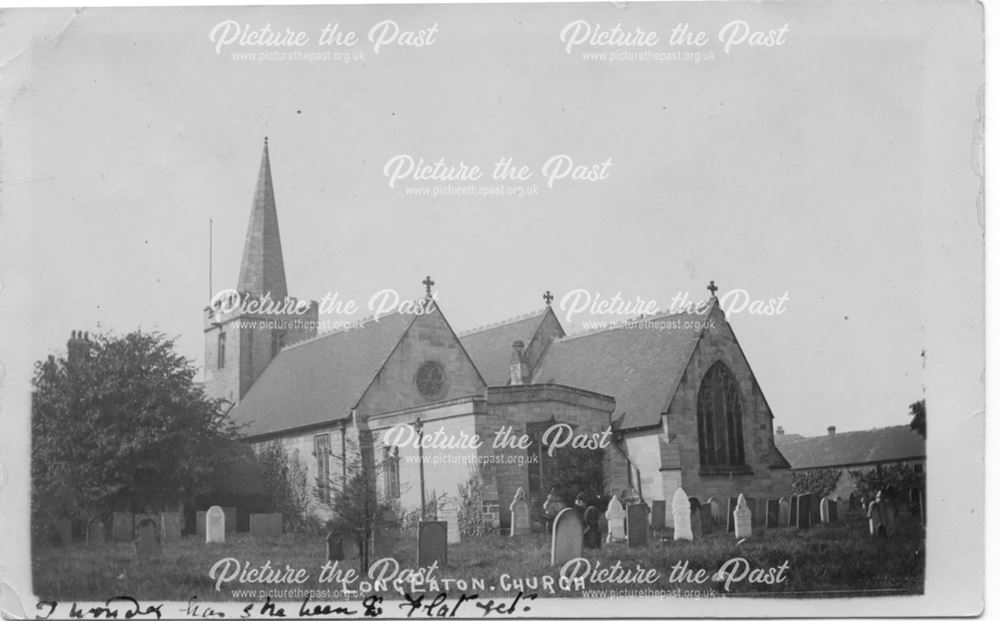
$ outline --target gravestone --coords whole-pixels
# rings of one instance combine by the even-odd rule
[[[609,502],[608,507],[604,515],[608,522],[608,530],[607,541],[608,543],[625,540],[626,536],[625,531],[625,526],[626,512],[622,504],[615,494]]]
[[[134,539],[134,520],[132,512],[114,512],[112,515],[112,540],[116,542],[132,542]]]
[[[206,519],[207,511],[196,511],[196,536],[200,539],[204,539],[206,535]]]
[[[327,559],[330,561],[340,561],[345,560],[344,542],[343,537],[339,534],[331,531],[326,538]]]
[[[447,544],[456,544],[461,542],[461,538],[458,515],[458,506],[452,499],[446,499],[439,504],[438,519],[447,523]]]
[[[135,538],[134,536],[133,541],[138,537],[138,527],[139,523],[145,520],[149,520],[154,523],[154,527],[157,531],[157,537],[159,537],[159,515],[155,514],[141,513],[133,514]]]
[[[780,502],[778,499],[768,499],[766,506],[766,517],[764,523],[764,528],[779,528],[781,511]]]
[[[510,536],[513,537],[519,535],[530,533],[531,528],[530,519],[530,508],[523,488],[519,487],[515,493],[514,498],[509,507],[511,514],[511,519]]]
[[[206,543],[224,543],[226,539],[226,517],[222,508],[216,505],[209,508],[206,514]]]
[[[641,547],[647,546],[649,537],[648,532],[648,520],[649,512],[647,507],[643,504],[633,504],[628,506],[627,511],[627,522],[628,526],[627,533],[628,548]]]
[[[728,501],[726,517],[726,533],[733,533],[735,525],[733,516],[737,506],[738,501],[738,497],[729,497]]]
[[[134,549],[135,557],[139,560],[146,560],[154,558],[159,558],[161,554],[161,544],[157,535],[156,522],[151,518],[145,517],[140,520],[136,526],[137,534],[137,538],[134,542]]]
[[[756,503],[756,499],[752,497],[746,497],[745,500],[751,514],[751,527],[755,527],[759,518]]]
[[[249,523],[251,537],[255,539],[276,539],[281,537],[283,529],[283,517],[281,513],[251,513]]]
[[[722,516],[722,509],[721,504],[717,499],[712,498],[705,502],[710,506],[710,514],[713,521],[713,530],[723,525],[724,523]]]
[[[737,504],[734,510],[733,520],[734,524],[734,531],[736,539],[748,538],[752,536],[752,513],[744,496],[740,494],[737,500]]]
[[[93,518],[88,522],[87,529],[87,546],[101,546],[106,543],[105,532],[105,524],[102,518]]]
[[[856,492],[852,492],[849,496],[848,501],[848,511],[852,511],[860,509],[860,503]]]
[[[790,504],[788,499],[783,497],[778,500],[778,527],[788,527],[790,520]]]
[[[693,534],[691,524],[691,506],[689,498],[683,488],[678,488],[675,492],[672,500],[671,507],[672,515],[674,523],[674,540],[693,540]]]
[[[829,498],[822,498],[819,503],[820,511],[820,522],[826,524],[830,523],[829,508]]]
[[[660,533],[666,529],[666,501],[662,500],[654,500],[652,503],[651,519],[650,530],[654,533]]]
[[[712,515],[712,507],[708,502],[702,505],[700,513],[702,536],[709,536],[715,529],[715,521]]]
[[[558,513],[554,521],[550,558],[550,566],[561,566],[568,561],[582,556],[583,532],[583,525],[578,512],[572,508],[565,508]]]
[[[594,506],[589,506],[584,513],[584,519],[585,529],[583,535],[583,542],[585,547],[589,549],[599,549],[601,546],[601,541],[602,537],[600,529],[600,523],[601,515],[599,509]]]
[[[418,537],[418,565],[422,568],[428,567],[436,561],[439,566],[447,566],[447,523],[443,521],[420,521]]]
[[[871,536],[886,538],[890,535],[886,522],[886,515],[888,512],[888,503],[881,498],[881,492],[876,494],[876,499],[870,503],[867,511],[867,515],[869,522],[869,531]]]
[[[789,511],[789,517],[787,525],[789,527],[796,527],[798,522],[798,502],[799,498],[797,494],[793,494],[790,498]]]
[[[811,494],[799,494],[797,497],[797,507],[796,526],[800,529],[806,529],[810,528],[812,508],[812,498]]]
[[[840,503],[839,498],[829,500],[829,521],[832,523],[837,523],[839,520],[839,515]]]
[[[609,526],[608,521],[605,515],[601,513],[598,518],[598,531],[601,535],[602,540],[607,540],[609,532]]]
[[[690,506],[690,522],[693,539],[700,539],[703,537],[703,533],[701,511],[701,505],[697,498],[693,497],[689,498]]]
[[[237,511],[236,507],[227,506],[222,508],[225,516],[225,533],[235,532],[237,523]]]
[[[181,539],[181,514],[178,512],[164,512],[160,514],[160,531],[161,543],[166,544],[179,542]]]
[[[398,550],[401,531],[398,525],[394,523],[384,525],[373,534],[373,553],[376,558],[383,558],[391,556]]]
[[[553,488],[548,495],[542,506],[542,508],[546,515],[553,519],[565,506],[565,503],[556,495]]]
[[[818,525],[821,523],[820,506],[820,498],[810,494],[810,524],[814,525]]]
[[[891,500],[887,500],[883,499],[883,505],[885,506],[884,515],[887,535],[892,536],[895,531],[895,508]]]

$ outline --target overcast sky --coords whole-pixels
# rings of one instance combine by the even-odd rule
[[[289,292],[314,299],[333,291],[364,306],[374,292],[388,287],[416,297],[426,274],[433,274],[442,310],[459,332],[542,307],[541,292],[551,288],[558,304],[568,291],[656,301],[665,308],[677,292],[704,299],[708,280],[765,301],[787,295],[784,313],[770,317],[731,312],[730,320],[777,420],[789,433],[819,435],[831,424],[842,431],[908,423],[907,404],[920,398],[924,338],[921,209],[974,204],[978,183],[969,164],[977,84],[975,64],[953,66],[968,87],[949,100],[969,133],[944,136],[926,131],[929,101],[923,34],[940,20],[934,9],[898,11],[892,3],[708,3],[667,5],[350,7],[85,10],[69,22],[65,11],[51,18],[62,34],[38,40],[30,55],[32,83],[13,103],[31,117],[31,210],[30,274],[35,292],[30,323],[35,358],[63,350],[70,330],[158,330],[177,337],[182,353],[202,363],[202,310],[208,299],[208,228],[214,219],[214,288],[235,286],[263,139],[268,136]],[[396,155],[480,166],[487,178],[501,156],[530,168],[538,194],[524,197],[436,197],[407,195],[405,187],[441,184],[400,181],[391,189],[383,167]],[[358,34],[351,61],[238,61],[231,53],[265,51],[232,43],[218,53],[209,33],[223,21],[306,32],[307,45],[266,50],[339,53],[345,48],[319,46],[318,33],[328,23]],[[574,46],[568,54],[560,32],[577,19],[593,28],[656,31],[659,42],[644,48]],[[737,19],[760,31],[786,29],[779,47],[734,44],[726,54],[719,30]],[[562,153],[581,166],[612,162],[598,181],[563,179],[548,186],[541,167]],[[422,48],[386,44],[375,54],[368,30],[385,19],[424,35]],[[625,52],[701,53],[703,63],[683,58],[609,63],[584,53]],[[704,46],[670,46],[669,33],[680,22],[708,35]],[[947,195],[928,207],[922,184],[935,175],[954,180]],[[560,318],[571,333],[602,317],[581,315],[568,322]]]

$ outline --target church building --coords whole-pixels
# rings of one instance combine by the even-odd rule
[[[381,464],[377,486],[411,511],[432,498],[458,497],[458,487],[478,476],[486,519],[501,527],[509,526],[509,506],[519,486],[535,501],[549,494],[554,463],[545,442],[557,441],[549,430],[556,425],[576,436],[603,437],[604,493],[645,501],[670,500],[678,487],[702,501],[739,495],[776,498],[791,493],[790,465],[775,446],[773,415],[748,361],[716,300],[714,284],[705,310],[638,319],[615,328],[566,335],[546,291],[539,310],[464,333],[456,333],[434,296],[432,278],[423,279],[423,297],[414,303],[422,312],[391,314],[349,329],[316,334],[317,303],[288,297],[266,138],[237,287],[241,301],[288,300],[300,313],[256,313],[250,303],[224,313],[218,303],[205,309],[205,384],[208,395],[232,401],[231,416],[244,427],[245,441],[255,446],[277,441],[306,467],[320,498],[330,498],[358,450],[368,462]],[[479,436],[481,447],[387,446],[385,438],[394,429],[455,438]],[[529,446],[493,446],[498,435],[531,438]],[[316,501],[316,514],[326,515],[324,503]]]

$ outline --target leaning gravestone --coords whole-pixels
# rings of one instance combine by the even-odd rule
[[[276,539],[281,537],[283,529],[283,517],[281,513],[251,513],[249,523],[251,536],[255,539]]]
[[[778,500],[778,520],[777,525],[780,527],[788,527],[790,520],[790,505],[789,500],[783,497]]]
[[[152,518],[144,517],[136,524],[137,538],[134,542],[134,547],[135,557],[140,560],[146,560],[160,557],[161,553],[161,544],[157,536],[155,521]]]
[[[820,513],[820,522],[827,525],[830,521],[829,512],[829,498],[822,498],[819,503]]]
[[[683,488],[678,488],[675,492],[672,500],[671,507],[672,515],[674,523],[674,540],[693,540],[693,534],[691,524],[691,506],[689,498]]]
[[[116,542],[130,542],[134,540],[134,520],[132,512],[114,512],[112,515],[112,539]]]
[[[652,503],[651,519],[650,530],[654,533],[660,534],[666,527],[666,501],[662,500],[654,500]]]
[[[713,498],[709,498],[706,502],[710,507],[710,514],[715,528],[721,527],[724,523],[722,513],[721,503],[717,500]]]
[[[781,514],[780,501],[777,499],[767,499],[766,504],[766,514],[764,524],[764,528],[777,528],[780,524],[780,512]]]
[[[648,518],[649,512],[647,508],[644,504],[633,504],[628,506],[627,511],[627,525],[628,523],[627,536],[628,548],[643,547],[648,546]]]
[[[608,522],[608,530],[607,541],[608,543],[625,540],[625,526],[626,512],[617,495],[613,495],[609,503],[605,515]]]
[[[594,506],[589,506],[584,513],[584,519],[585,529],[583,535],[583,542],[585,547],[589,549],[599,549],[601,545],[600,521],[601,517],[599,509]]]
[[[733,515],[737,505],[738,501],[738,497],[729,497],[728,501],[726,518],[727,528],[727,533],[731,533],[734,532],[735,525],[733,519]]]
[[[447,523],[447,543],[452,544],[456,544],[461,542],[461,538],[458,515],[458,505],[452,500],[446,498],[439,506],[438,519]]]
[[[206,543],[224,543],[226,539],[226,517],[222,508],[216,505],[209,508],[206,514]]]
[[[799,494],[797,497],[797,507],[796,526],[800,529],[808,529],[811,523],[812,505],[813,503],[811,494]]]
[[[693,539],[700,539],[703,537],[703,533],[701,511],[701,504],[696,497],[689,498],[690,504],[690,521]]]
[[[160,527],[161,541],[163,544],[179,542],[181,539],[181,514],[178,512],[164,512],[160,514]]]
[[[418,565],[422,568],[428,567],[435,562],[440,566],[447,566],[447,523],[443,521],[421,521],[419,525],[418,540]]]
[[[511,514],[511,518],[510,537],[529,533],[531,528],[530,523],[530,508],[523,488],[519,487],[515,493],[514,498],[509,507]]]
[[[93,518],[88,522],[87,531],[87,546],[100,546],[106,544],[105,533],[105,522],[100,518]]]
[[[707,536],[713,532],[715,528],[715,522],[712,513],[712,506],[708,503],[704,503],[701,508],[700,514],[702,525],[701,524],[702,535]]]
[[[736,539],[748,538],[752,536],[752,513],[744,496],[741,493],[737,500],[737,504],[733,514],[734,527],[734,531]]]
[[[225,533],[235,532],[237,524],[237,507],[228,506],[222,508],[225,515]]]
[[[206,519],[207,511],[196,511],[196,536],[200,539],[204,539],[206,535]]]
[[[564,508],[556,517],[554,521],[550,558],[550,566],[561,566],[568,561],[582,556],[583,526],[577,510],[571,508]]]

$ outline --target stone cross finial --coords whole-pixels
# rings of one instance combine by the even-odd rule
[[[716,297],[716,293],[718,289],[719,288],[715,285],[714,280],[711,280],[709,286],[708,284],[707,288],[710,292],[713,298]]]
[[[546,305],[549,306],[554,298],[554,297],[549,290],[546,290],[543,295],[543,301],[544,299]]]
[[[426,295],[428,298],[432,297],[432,293],[431,289],[436,283],[432,279],[429,274],[422,282],[426,289]]]

